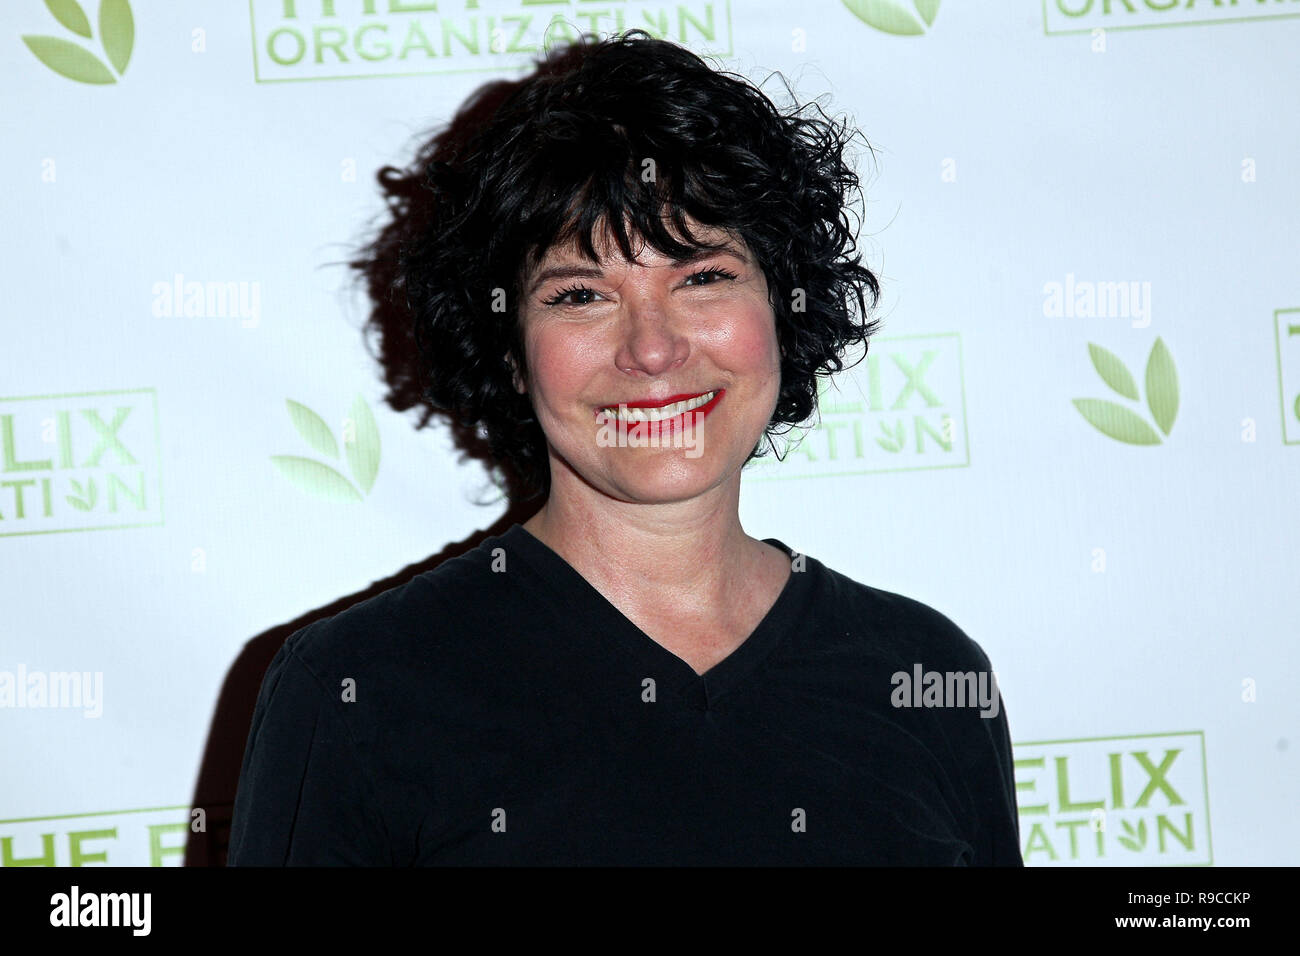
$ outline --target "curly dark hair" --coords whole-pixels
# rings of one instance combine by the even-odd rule
[[[527,365],[519,319],[522,281],[553,244],[575,241],[585,257],[599,259],[591,234],[598,227],[613,236],[626,260],[634,256],[629,230],[670,259],[719,245],[701,242],[688,230],[685,217],[743,239],[766,276],[781,354],[779,397],[763,439],[808,420],[817,407],[818,379],[843,369],[842,353],[875,335],[879,320],[866,321],[880,298],[877,277],[861,263],[848,213],[861,199],[859,180],[844,155],[857,131],[803,105],[784,112],[743,77],[713,68],[685,48],[635,29],[602,41],[589,34],[544,58],[523,81],[501,81],[478,90],[444,132],[423,145],[407,171],[385,166],[378,174],[392,219],[350,264],[364,277],[375,306],[366,333],[378,332],[393,408],[424,407],[420,428],[438,410],[490,448],[494,481],[528,500],[550,492],[547,444],[528,395],[514,389],[512,361],[527,382]],[[646,182],[644,160],[654,159],[654,176]],[[747,461],[763,453],[761,439]]]

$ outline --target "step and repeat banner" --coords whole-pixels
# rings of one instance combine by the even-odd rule
[[[1032,866],[1295,864],[1300,858],[1300,599],[1300,140],[1298,0],[1195,3],[1190,0],[437,0],[9,0],[0,33],[5,312],[0,387],[0,763],[0,862],[4,865],[220,865],[252,704],[267,663],[288,634],[520,521],[445,426],[391,410],[379,360],[362,334],[370,303],[345,264],[385,217],[375,171],[401,165],[485,83],[524,76],[547,44],[637,27],[686,45],[788,104],[784,88],[856,123],[872,146],[856,156],[867,199],[859,247],[882,281],[881,331],[867,356],[823,391],[821,414],[786,457],[747,468],[741,515],[751,535],[776,537],[861,582],[923,600],[949,616],[991,656],[1012,731],[1024,858]]]

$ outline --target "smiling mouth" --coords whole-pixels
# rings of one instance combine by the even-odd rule
[[[598,414],[613,420],[631,423],[646,422],[660,422],[672,419],[705,406],[721,395],[722,389],[702,393],[687,399],[656,407],[619,405],[603,407]]]

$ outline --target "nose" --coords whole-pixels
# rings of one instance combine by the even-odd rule
[[[654,293],[636,293],[625,298],[625,312],[620,321],[620,332],[615,359],[618,368],[624,372],[643,373],[648,377],[660,376],[685,363],[690,354],[691,344],[680,323],[672,311],[665,297]]]

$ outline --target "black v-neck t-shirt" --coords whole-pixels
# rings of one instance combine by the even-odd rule
[[[968,706],[901,706],[893,674],[923,671],[992,673],[985,652],[944,615],[920,602],[860,584],[773,539],[766,540],[792,556],[792,572],[774,605],[746,641],[703,675],[640,630],[556,552],[518,525],[398,587],[294,632],[275,656],[262,683],[243,761],[230,837],[228,865],[1022,865],[1006,710]]]

